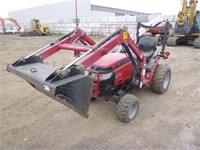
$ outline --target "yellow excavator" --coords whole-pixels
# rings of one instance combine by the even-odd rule
[[[38,19],[32,19],[31,22],[32,29],[29,31],[25,29],[20,35],[23,36],[40,36],[47,35],[49,32],[50,34],[50,30],[47,24],[43,24],[43,25],[40,24],[40,20]]]
[[[193,45],[195,49],[196,48],[200,48],[200,11],[195,9],[197,8],[197,6],[198,0],[190,0],[188,4],[188,1],[186,0],[182,0],[182,9],[178,14],[178,19],[175,24],[173,36],[168,38],[167,43],[168,46],[187,45]]]

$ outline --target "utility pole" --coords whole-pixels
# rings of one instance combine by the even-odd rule
[[[75,9],[76,21],[76,28],[78,28],[78,23],[77,10],[77,0],[75,0]]]

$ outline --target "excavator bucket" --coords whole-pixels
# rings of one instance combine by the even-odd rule
[[[43,63],[43,60],[38,56],[34,55],[26,59],[19,60],[13,64],[7,66],[7,70],[22,78],[32,85],[34,88],[52,98],[66,106],[72,109],[78,113],[82,116],[86,118],[88,118],[88,112],[92,91],[92,80],[89,76],[85,76],[81,70],[77,66],[73,66],[68,69],[63,71],[65,75],[60,76],[61,72],[58,73],[57,69],[54,68]]]

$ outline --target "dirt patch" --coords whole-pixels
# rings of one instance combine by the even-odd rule
[[[0,35],[0,130],[0,149],[85,149],[153,149],[191,149],[195,150],[200,149],[200,81],[200,50],[187,47],[167,48],[171,53],[168,63],[172,71],[172,80],[168,91],[163,95],[152,93],[148,86],[135,93],[139,100],[140,107],[138,115],[133,122],[126,124],[117,120],[115,112],[116,108],[115,104],[111,102],[99,101],[92,102],[89,111],[90,115],[88,120],[83,118],[73,111],[54,101],[42,94],[36,91],[28,84],[25,81],[6,71],[6,65],[15,61],[20,58],[29,54],[49,43],[57,37],[20,37],[16,35]],[[63,66],[72,60],[72,54],[68,52],[61,52],[47,61],[47,64],[55,66]]]

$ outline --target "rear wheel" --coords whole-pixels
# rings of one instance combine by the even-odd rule
[[[151,86],[150,86],[152,91],[156,93],[162,94],[165,93],[168,88],[168,87],[170,83],[171,76],[171,72],[170,68],[165,65],[158,65],[155,71],[154,72],[153,79],[152,83],[153,82]]]
[[[162,43],[162,35],[160,34],[156,34],[154,38],[155,38],[155,42],[157,46],[160,46]]]
[[[116,111],[118,119],[123,122],[129,122],[134,119],[138,111],[139,105],[138,101],[137,103],[137,98],[134,96],[130,94],[127,94],[121,98],[117,106],[117,110]]]

